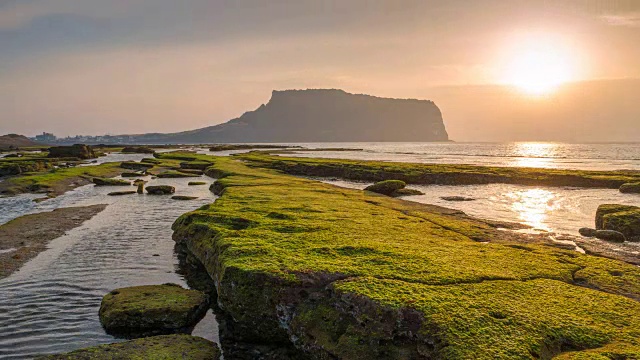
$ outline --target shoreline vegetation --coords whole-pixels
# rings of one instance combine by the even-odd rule
[[[105,209],[108,205],[101,204],[88,206],[60,208],[52,211],[26,215],[19,217],[4,224],[0,225],[0,279],[7,277],[17,270],[28,261],[47,248],[49,242],[63,235],[68,231],[78,227]]]
[[[337,170],[342,166],[378,180],[394,166],[406,170],[425,165],[380,163],[367,167],[356,162],[307,159],[281,159],[253,153],[230,158],[209,157],[214,164],[204,172],[218,179],[212,188],[220,197],[216,202],[184,215],[174,223],[174,239],[200,261],[216,284],[219,305],[242,337],[251,342],[291,344],[313,358],[445,358],[449,359],[542,358],[632,358],[640,353],[640,268],[620,261],[561,249],[513,232],[499,231],[496,224],[466,216],[461,212],[399,200],[359,190],[347,189],[284,174],[280,171],[302,175],[308,169],[329,169],[332,177],[351,173]],[[507,169],[498,169],[494,175],[463,167],[459,173],[491,179],[519,179],[554,184],[580,179],[583,185],[603,186],[634,175],[555,173],[549,178],[527,169],[508,177]],[[206,158],[192,154],[164,154],[160,156],[193,160]]]

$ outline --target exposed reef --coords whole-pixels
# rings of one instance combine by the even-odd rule
[[[259,152],[238,155],[236,156],[256,166],[272,168],[289,174],[313,177],[336,177],[351,180],[369,181],[376,182],[386,180],[401,180],[408,184],[466,185],[500,183],[541,186],[563,186],[593,188],[618,188],[625,183],[640,180],[640,171],[592,171],[505,167],[493,167],[466,165],[406,163],[310,158],[303,158],[272,156],[268,154]]]
[[[87,145],[81,144],[76,144],[69,146],[58,146],[49,148],[49,152],[48,157],[53,158],[75,158],[84,160],[98,158],[92,147]]]
[[[465,216],[462,212],[399,200],[358,190],[340,188],[314,181],[285,175],[266,167],[290,169],[249,158],[251,167],[231,158],[215,158],[214,165],[205,171],[217,180],[214,185],[221,197],[214,203],[180,217],[173,225],[174,239],[203,264],[216,286],[219,305],[244,341],[275,344],[292,344],[310,358],[374,359],[494,359],[551,358],[574,359],[590,357],[632,358],[640,353],[640,269],[623,262],[556,248],[552,244],[497,229],[497,224]],[[368,175],[367,167],[350,167]],[[331,169],[335,168],[328,160],[320,165]],[[345,165],[337,160],[335,169]]]

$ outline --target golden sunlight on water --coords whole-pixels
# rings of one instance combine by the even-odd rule
[[[524,143],[518,143],[514,144],[514,152],[518,157],[514,162],[514,166],[525,167],[534,167],[549,168],[553,167],[555,157],[557,157],[559,145],[554,143],[549,143],[528,142]]]
[[[556,197],[556,193],[543,189],[535,188],[531,189],[511,192],[506,194],[506,197],[512,200],[512,209],[517,212],[521,220],[525,223],[537,229],[551,230],[546,222],[549,215],[559,207]]]

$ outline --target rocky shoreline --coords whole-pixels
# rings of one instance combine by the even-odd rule
[[[393,358],[548,358],[559,356],[566,359],[607,354],[618,356],[640,352],[640,324],[635,316],[640,310],[640,269],[624,262],[558,249],[545,242],[498,230],[496,226],[454,211],[440,212],[431,207],[355,190],[337,188],[262,168],[254,162],[250,168],[234,159],[217,158],[207,173],[219,179],[213,189],[222,196],[215,203],[180,217],[174,225],[174,239],[200,261],[215,284],[219,305],[243,342],[292,344],[308,358]]]
[[[48,212],[25,215],[0,226],[0,279],[8,276],[19,269],[25,263],[47,248],[47,244],[72,229],[80,226],[85,222],[105,209],[107,205],[101,204],[89,206],[61,208]]]

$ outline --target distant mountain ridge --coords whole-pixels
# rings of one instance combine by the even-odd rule
[[[295,90],[273,91],[270,101],[253,111],[246,112],[241,116],[224,123],[200,129],[175,133],[134,135],[135,142],[152,144],[163,143],[187,144],[192,143],[242,143],[341,142],[412,142],[449,141],[440,110],[433,102],[428,100],[384,98],[360,94],[352,94],[336,89],[310,89],[308,90]]]
[[[43,146],[44,144],[33,141],[22,135],[14,134],[9,134],[0,136],[0,149],[11,149],[23,147],[36,146]]]

